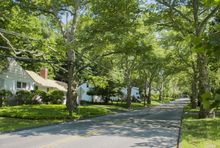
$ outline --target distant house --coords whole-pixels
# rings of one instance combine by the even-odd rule
[[[132,87],[131,92],[131,96],[135,96],[135,98],[140,98],[139,90],[140,89],[136,87]],[[123,88],[125,89],[122,89],[122,92],[125,94],[123,95],[127,95],[127,88]]]
[[[27,91],[34,90],[41,90],[47,92],[51,90],[56,89],[63,91],[65,94],[67,91],[67,84],[63,82],[47,79],[47,69],[45,68],[41,69],[40,74],[40,76],[34,72],[33,71],[25,70],[13,59],[12,58],[8,58],[9,62],[9,66],[7,70],[0,73],[0,90],[7,89],[5,90],[10,90],[14,95],[17,91],[22,90],[29,90]]]
[[[88,101],[89,102],[93,102],[91,101],[96,102],[97,102],[101,101],[101,97],[99,96],[93,96],[87,95],[87,91],[88,91],[95,86],[89,85],[88,83],[84,83],[80,85],[79,84],[78,89],[81,87],[85,92],[82,96],[82,100]]]

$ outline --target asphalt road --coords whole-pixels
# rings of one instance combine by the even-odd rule
[[[6,134],[0,135],[0,148],[39,148],[41,147],[46,148],[50,147],[61,148],[130,148],[143,147],[170,148],[176,146],[182,113],[183,108],[190,99],[183,98],[182,99],[165,104],[153,107],[128,112],[124,112],[82,120],[74,122],[68,122],[63,124],[50,126]]]

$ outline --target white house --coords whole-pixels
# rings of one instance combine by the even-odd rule
[[[139,90],[140,89],[136,87],[132,87],[131,92],[131,96],[135,96],[135,98],[140,98]],[[125,89],[122,89],[122,91],[126,96],[127,94],[127,88],[123,88]]]
[[[80,85],[79,84],[78,89],[81,87],[85,92],[82,96],[82,100],[89,101],[87,102],[92,102],[92,99],[94,102],[98,102],[101,101],[101,97],[99,96],[93,96],[87,95],[87,91],[91,90],[90,89],[90,88],[94,88],[94,86],[88,84],[88,83],[84,83]]]
[[[4,90],[10,90],[14,95],[17,91],[22,90],[29,90],[27,91],[34,90],[41,90],[47,92],[51,90],[56,89],[63,91],[65,94],[67,91],[68,90],[64,87],[67,87],[67,84],[63,82],[47,79],[47,69],[45,68],[41,69],[40,76],[34,72],[32,71],[24,70],[14,59],[10,58],[8,58],[9,64],[9,66],[7,70],[0,73],[0,90],[6,89]]]

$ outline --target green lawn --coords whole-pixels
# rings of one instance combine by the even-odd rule
[[[126,103],[124,102],[119,102],[117,105],[117,102],[113,102],[113,105],[95,105],[93,104],[94,107],[90,107],[82,106],[80,108],[80,114],[79,116],[77,112],[73,112],[73,116],[71,119],[69,116],[68,110],[67,110],[65,105],[24,105],[20,106],[2,107],[0,109],[0,132],[4,131],[17,129],[22,128],[47,124],[58,122],[61,122],[65,120],[77,119],[81,118],[94,116],[114,113],[116,112],[105,109],[101,108],[96,108],[99,107],[110,108],[119,109],[123,109],[127,110]],[[132,102],[132,105],[133,109],[143,108],[144,106],[143,100],[142,103],[136,103]],[[146,102],[146,107],[161,104],[161,102],[157,99],[152,99],[152,104],[150,105],[149,106]],[[166,98],[164,102],[168,102],[172,98]]]
[[[108,104],[100,104],[86,103],[86,105],[97,107],[110,108],[115,109],[128,110],[127,105],[126,107],[126,102],[113,102],[113,104],[109,102]],[[144,107],[144,103],[143,99],[141,99],[142,101],[143,102],[139,103],[132,102],[132,110],[135,109],[143,108]],[[147,104],[147,99],[146,102],[145,107],[153,106],[157,105],[162,104],[161,101],[160,102],[158,98],[156,99],[152,99],[151,101],[151,105]],[[165,96],[164,101],[163,103],[167,103],[175,99],[171,98],[166,97]]]
[[[199,112],[200,108],[201,107],[197,107],[197,109],[191,109],[191,103],[187,104],[184,108],[184,112]],[[215,112],[220,112],[220,109],[219,111],[220,107],[219,109],[215,109]]]
[[[62,122],[64,120],[36,120],[24,119],[14,118],[4,117],[0,117],[0,132],[6,131],[9,130],[13,130],[23,128],[29,127],[42,125],[54,123],[58,122]]]
[[[0,131],[4,131],[22,128],[41,125],[46,124],[58,122],[61,122],[65,120],[77,119],[81,118],[107,114],[114,113],[114,112],[103,108],[87,107],[81,106],[80,109],[80,115],[78,115],[78,112],[73,112],[73,116],[72,118],[70,117],[65,105],[24,105],[20,106],[2,107],[0,109]]]
[[[198,115],[184,115],[182,132],[182,136],[181,141],[182,139],[181,146],[183,148],[213,148],[220,147],[220,123],[220,115],[217,115],[216,118],[200,119],[198,119]]]
[[[213,148],[220,147],[220,122],[220,115],[216,115],[216,118],[199,119],[199,114],[198,116],[199,111],[199,107],[196,109],[191,109],[191,104],[189,104],[185,106],[184,111],[185,113],[189,113],[193,112],[198,114],[188,115],[184,115],[182,132],[182,136],[181,141],[182,139],[181,146],[183,148]],[[219,112],[219,110],[214,110],[217,112]]]

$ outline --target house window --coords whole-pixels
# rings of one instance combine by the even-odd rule
[[[28,85],[26,83],[22,83],[22,88],[26,89],[26,85]]]
[[[21,82],[17,82],[17,88],[19,88],[22,89],[20,88],[26,89],[27,83]]]
[[[47,88],[47,92],[49,92],[49,88]]]
[[[1,79],[0,77],[0,88],[3,87],[4,87],[4,79]]]
[[[22,83],[21,82],[17,82],[17,88],[22,88]]]
[[[35,86],[35,90],[38,90],[38,86]]]
[[[135,94],[138,95],[138,93]]]

